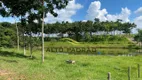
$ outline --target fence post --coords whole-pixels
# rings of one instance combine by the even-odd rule
[[[140,64],[138,64],[138,78],[140,78]]]
[[[131,80],[131,69],[132,68],[128,67],[128,80]]]
[[[112,73],[108,72],[108,80],[111,80],[111,74]]]

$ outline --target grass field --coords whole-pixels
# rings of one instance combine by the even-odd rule
[[[129,66],[131,66],[131,75],[132,79],[130,80],[142,80],[142,78],[140,79],[137,78],[137,64],[138,64],[142,65],[142,56],[135,56],[131,57],[125,56],[98,56],[80,55],[74,55],[58,54],[45,52],[45,61],[42,65],[40,58],[41,60],[41,52],[39,51],[34,51],[33,53],[34,57],[35,58],[31,59],[28,57],[29,55],[27,51],[27,55],[28,56],[23,56],[23,52],[21,51],[17,52],[16,49],[2,49],[0,52],[0,80],[107,80],[107,73],[110,72],[111,72],[112,78],[112,80],[128,80],[127,77],[127,71]],[[74,60],[77,62],[74,64],[68,64],[67,65],[66,60],[70,60],[68,59]],[[141,78],[142,76],[142,71],[141,72]],[[8,74],[3,74],[6,73]],[[142,70],[142,66],[141,69]]]

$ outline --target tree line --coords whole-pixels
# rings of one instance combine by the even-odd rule
[[[125,23],[118,19],[117,21],[109,21],[99,22],[101,21],[97,18],[95,18],[94,21],[91,21],[89,20],[85,22],[80,21],[72,22],[73,23],[66,22],[60,22],[62,23],[57,22],[52,24],[46,24],[45,27],[45,31],[44,31],[46,34],[59,33],[61,34],[58,36],[63,37],[65,37],[62,35],[66,33],[67,35],[68,33],[68,37],[72,38],[78,41],[80,41],[79,39],[83,38],[84,37],[86,36],[84,35],[89,35],[91,37],[94,35],[110,35],[125,34],[130,34],[132,29],[136,27],[136,25],[134,23],[126,22]]]
[[[136,27],[137,26],[133,23],[129,23],[129,22],[124,23],[120,20],[114,21],[116,22],[110,21],[100,22],[99,19],[96,18],[94,22],[89,20],[85,22],[80,21],[72,22],[73,23],[65,22],[58,22],[50,24],[49,23],[45,24],[44,34],[58,34],[59,38],[63,38],[65,33],[69,35],[67,37],[74,39],[78,41],[81,41],[81,39],[85,39],[90,38],[90,39],[95,35],[109,35],[126,34],[130,34],[132,29]],[[33,34],[35,34],[40,41],[41,37],[41,34],[40,36],[41,30],[41,25],[40,25],[37,23],[27,24],[23,27],[20,22],[12,24],[7,22],[4,22],[0,23],[0,29],[1,27],[0,36],[1,36],[0,39],[1,43],[0,45],[11,46],[12,48],[12,44],[18,44],[14,41],[17,41],[17,38],[19,35],[21,39],[22,36],[23,41],[26,41],[21,44],[26,43],[27,43],[26,39],[23,38],[28,38],[29,40],[30,45],[32,45]],[[16,28],[18,28],[18,36],[15,34],[17,34],[16,31],[17,31]],[[21,40],[20,42],[22,42]]]

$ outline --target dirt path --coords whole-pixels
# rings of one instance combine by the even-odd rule
[[[4,70],[0,69],[0,77],[2,77],[7,80],[13,80],[11,77],[11,73],[6,70]]]
[[[1,76],[3,80],[4,77],[4,80],[26,80],[26,77],[23,75],[17,75],[6,70],[4,70],[0,69],[0,78]]]
[[[11,73],[5,70],[1,70],[0,68],[0,76],[3,76],[11,74]]]

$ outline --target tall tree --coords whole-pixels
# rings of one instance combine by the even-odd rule
[[[44,62],[44,18],[45,18],[47,13],[51,13],[52,15],[56,17],[57,15],[58,17],[57,13],[54,12],[56,8],[57,9],[61,9],[66,7],[68,3],[69,0],[9,0],[11,1],[7,0],[0,0],[0,15],[2,15],[4,17],[8,16],[6,15],[11,16],[15,16],[19,17],[20,16],[25,19],[27,19],[27,17],[25,16],[30,16],[32,12],[33,13],[37,16],[35,16],[36,18],[32,20],[34,21],[36,19],[39,21],[37,22],[42,22],[41,26],[42,24],[42,62]],[[29,15],[25,15],[28,13]],[[2,5],[3,3],[3,7]]]
[[[17,49],[19,52],[19,44],[20,46],[19,41],[19,31],[16,20],[15,18],[15,23],[17,35]]]
[[[137,26],[133,23],[127,22],[128,23],[123,23],[123,24],[122,27],[123,25],[122,31],[123,29],[123,33],[130,34],[132,29],[136,27]]]
[[[44,6],[44,0],[41,0],[42,4],[42,62],[44,62],[44,19],[45,15]]]

